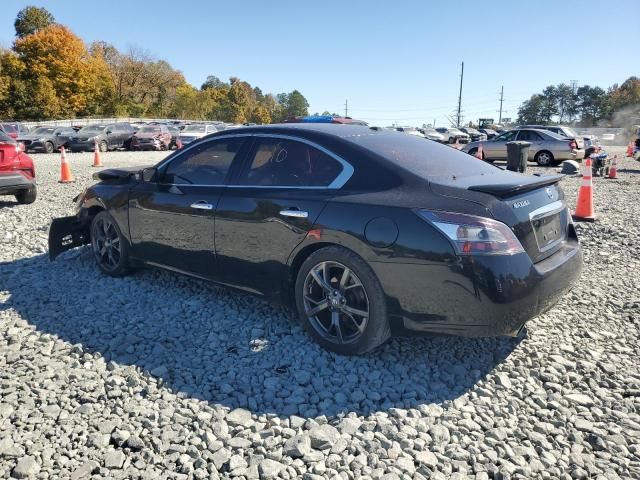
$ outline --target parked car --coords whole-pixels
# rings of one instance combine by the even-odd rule
[[[96,141],[100,151],[104,152],[121,148],[129,149],[133,135],[135,132],[134,128],[128,123],[114,123],[112,124],[97,124],[85,126],[69,139],[68,144],[69,148],[72,152],[89,151],[93,151]]]
[[[470,136],[457,128],[452,127],[448,128],[443,127],[439,127],[434,130],[443,135],[446,143],[452,144],[457,142],[460,143],[467,143],[471,141]]]
[[[583,134],[582,138],[584,143],[585,150],[590,147],[596,147],[600,145],[600,143],[599,138],[595,135]]]
[[[4,132],[8,136],[16,140],[19,136],[29,134],[29,129],[20,122],[5,122],[0,124],[0,131]]]
[[[337,124],[360,125],[367,126],[367,122],[349,117],[344,117],[329,115],[310,115],[308,116],[296,116],[290,117],[284,120],[284,123],[330,123]]]
[[[22,149],[21,145],[3,132],[0,132],[0,195],[14,195],[19,204],[29,204],[34,202],[37,196],[36,177],[34,165],[33,161]]]
[[[177,146],[176,142],[181,130],[180,129],[177,125],[173,124],[168,124],[167,127],[171,135],[171,139],[170,143],[169,148],[173,148]]]
[[[497,136],[498,134],[498,132],[493,129],[487,128],[479,128],[478,130],[486,135],[488,140],[490,140]]]
[[[182,129],[178,138],[182,145],[187,145],[196,140],[210,134],[219,131],[213,124],[191,124],[187,125]]]
[[[553,166],[564,160],[579,160],[583,158],[584,150],[578,148],[575,139],[569,139],[546,130],[536,129],[516,129],[501,134],[485,142],[472,142],[462,148],[462,151],[475,156],[481,143],[482,147],[483,159],[492,162],[496,160],[504,160],[508,157],[506,143],[518,140],[531,142],[528,159],[537,163],[541,166]]]
[[[416,136],[421,138],[425,138],[425,134],[424,136],[418,129],[414,127],[401,126],[398,126],[394,127],[387,127],[390,129],[401,132]]]
[[[585,146],[583,137],[577,133],[569,127],[563,126],[555,126],[533,125],[526,125],[517,127],[514,129],[538,129],[547,130],[557,134],[563,137],[568,138],[575,139],[577,143],[579,149],[584,150]]]
[[[447,146],[375,127],[307,123],[247,127],[211,135],[169,155],[155,166],[143,169],[107,169],[93,175],[99,182],[78,195],[76,215],[53,220],[49,233],[50,258],[69,248],[89,243],[98,267],[109,276],[123,276],[137,265],[151,265],[231,286],[294,306],[311,336],[327,349],[343,354],[359,354],[377,347],[392,335],[437,332],[470,336],[517,335],[527,320],[551,307],[575,282],[581,270],[582,255],[559,181],[562,176],[529,176],[507,171],[473,158]]]
[[[69,140],[77,132],[71,127],[37,127],[28,134],[19,136],[17,141],[24,144],[26,152],[37,152],[52,153],[61,147],[66,145]]]
[[[470,127],[463,127],[465,128],[460,128],[461,131],[468,134],[472,142],[473,141],[484,141],[488,139],[487,135],[484,133],[474,128]]]
[[[603,144],[608,145],[614,145],[616,142],[616,134],[614,133],[605,133],[601,135],[601,140]]]
[[[424,137],[430,140],[435,141],[441,143],[445,143],[445,137],[441,134],[437,132],[434,128],[430,128],[426,127],[428,128],[418,128],[417,130],[421,133],[422,133]]]
[[[172,141],[172,136],[166,125],[150,125],[146,126],[142,126],[133,136],[131,140],[131,150],[162,150],[169,149]]]

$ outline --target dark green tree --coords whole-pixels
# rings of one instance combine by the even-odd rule
[[[219,79],[217,76],[211,75],[206,77],[207,78],[203,84],[201,86],[201,90],[204,90],[214,88],[219,88],[223,87],[228,86],[228,84]]]
[[[44,8],[41,8],[33,6],[27,6],[18,12],[14,25],[17,37],[20,38],[37,32],[54,24],[55,23],[55,19],[51,13]]]

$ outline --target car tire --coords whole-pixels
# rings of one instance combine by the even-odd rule
[[[543,167],[552,166],[554,162],[554,158],[552,153],[545,150],[543,150],[536,153],[534,160],[538,165]]]
[[[455,144],[456,140],[454,137],[449,137],[448,142],[450,144]]]
[[[99,151],[102,152],[107,152],[108,150],[108,143],[104,140],[99,142]]]
[[[333,246],[320,249],[310,255],[302,264],[297,274],[295,286],[295,295],[297,311],[305,327],[314,340],[327,350],[344,355],[356,355],[368,352],[385,342],[390,336],[390,328],[388,323],[385,294],[371,267],[360,257],[351,251],[339,246]],[[309,314],[318,308],[316,315]],[[348,270],[346,279],[342,278]],[[336,322],[340,328],[335,327]]]
[[[22,190],[15,194],[16,199],[19,204],[30,204],[35,202],[37,197],[37,190],[35,186],[31,188],[26,190]]]
[[[109,276],[116,277],[124,276],[131,271],[129,256],[129,246],[126,240],[116,222],[108,211],[101,211],[93,219],[91,225],[91,247],[97,264],[101,271]]]
[[[51,142],[45,142],[45,151],[47,154],[51,154],[54,153],[55,149],[55,147],[53,143]]]

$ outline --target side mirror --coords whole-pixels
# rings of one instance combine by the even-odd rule
[[[113,133],[111,130],[107,130],[106,133],[106,135],[109,135]]]
[[[142,180],[145,182],[149,182],[153,181],[156,175],[157,171],[158,170],[154,167],[148,167],[150,168],[145,168],[142,172]]]

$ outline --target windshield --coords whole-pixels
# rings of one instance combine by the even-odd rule
[[[31,134],[36,135],[51,135],[55,132],[55,128],[43,127],[38,127],[40,128],[36,128],[33,132],[30,132]]]
[[[0,143],[14,143],[14,140],[3,132],[3,131],[0,130]]]
[[[143,133],[161,133],[161,128],[159,127],[143,127],[139,129],[138,132]]]
[[[474,157],[447,146],[432,142],[425,142],[422,138],[410,135],[397,135],[383,131],[377,134],[349,137],[351,141],[375,154],[382,156],[399,167],[423,178],[430,179],[455,176],[458,178],[499,173],[501,169],[487,163],[479,161]]]
[[[478,134],[481,133],[477,130],[473,128],[466,128],[466,132],[469,134]]]
[[[205,133],[205,126],[203,125],[187,125],[183,130],[183,132],[201,133]]]
[[[93,135],[102,133],[105,127],[106,126],[102,126],[90,125],[91,126],[86,126],[82,128],[78,131],[78,134],[89,134]]]
[[[13,133],[17,132],[17,131],[16,127],[10,124],[0,124],[0,128],[5,131],[3,132],[9,133]]]

